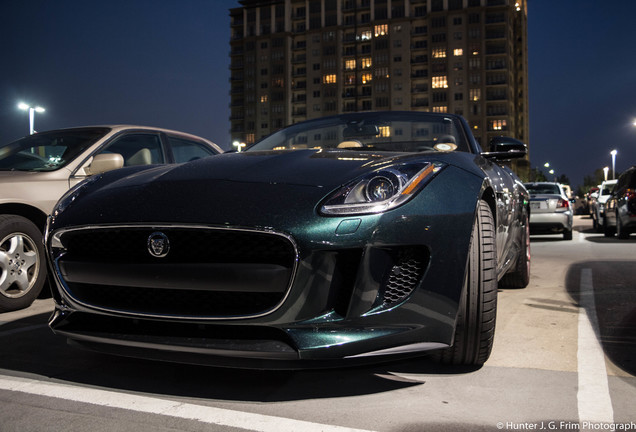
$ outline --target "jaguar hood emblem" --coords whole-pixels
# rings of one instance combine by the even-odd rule
[[[170,248],[170,243],[168,237],[164,233],[160,232],[154,232],[148,237],[147,244],[148,251],[151,255],[155,257],[160,258],[167,256],[169,252]]]

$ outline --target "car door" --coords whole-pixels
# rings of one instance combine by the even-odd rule
[[[95,156],[101,154],[119,154],[123,157],[124,167],[137,166],[168,163],[166,149],[162,142],[160,133],[149,131],[132,131],[117,135],[106,144],[98,149],[90,156]],[[83,170],[78,170],[78,173],[70,178],[69,181],[71,187],[86,178]]]

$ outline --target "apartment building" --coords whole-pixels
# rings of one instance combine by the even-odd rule
[[[249,144],[285,126],[302,120],[355,111],[406,110],[457,113],[467,118],[476,137],[484,147],[494,135],[510,135],[528,143],[527,59],[527,0],[241,0],[238,7],[231,10],[231,91],[231,138]],[[514,167],[521,171],[527,169],[527,161],[522,161]]]

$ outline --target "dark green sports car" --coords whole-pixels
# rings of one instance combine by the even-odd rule
[[[493,344],[498,286],[525,287],[529,280],[528,194],[523,185],[509,169],[496,162],[526,155],[524,143],[499,136],[484,153],[463,118],[454,115],[407,112],[364,112],[321,118],[286,127],[241,152],[228,153],[173,166],[127,168],[95,176],[74,188],[60,200],[48,221],[46,246],[53,278],[56,309],[49,323],[54,332],[83,347],[123,355],[192,363],[261,368],[319,367],[431,353],[444,363],[480,365],[487,360]]]

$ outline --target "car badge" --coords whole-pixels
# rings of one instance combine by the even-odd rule
[[[168,237],[164,233],[160,232],[154,232],[148,237],[147,244],[148,251],[151,255],[155,257],[160,258],[167,256],[169,252],[170,248],[170,243]]]

